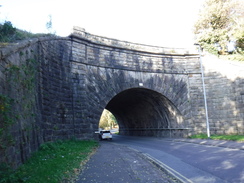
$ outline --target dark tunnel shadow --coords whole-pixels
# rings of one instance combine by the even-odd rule
[[[121,92],[114,97],[110,101],[105,108],[111,112],[116,118],[119,126],[119,133],[123,135],[142,136],[151,136],[170,137],[173,130],[181,131],[180,128],[184,128],[183,118],[178,109],[174,106],[172,102],[163,95],[162,94],[152,90],[143,88],[132,88]],[[178,134],[181,136],[184,134]]]

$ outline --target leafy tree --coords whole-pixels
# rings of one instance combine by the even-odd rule
[[[218,51],[214,44],[219,44],[224,50],[226,47],[228,42],[232,40],[232,41],[236,41],[241,43],[237,46],[243,46],[244,24],[244,4],[242,0],[206,0],[203,9],[200,11],[198,19],[194,26],[194,32],[196,35],[197,41],[205,48],[209,50],[213,50]],[[244,47],[239,47],[242,48]]]
[[[106,128],[110,128],[114,127],[117,123],[116,119],[113,114],[109,111],[105,109],[102,114],[101,119],[100,117],[99,128],[105,129]]]
[[[0,41],[3,42],[8,42],[13,40],[16,32],[16,28],[13,27],[11,22],[9,21],[5,21],[5,23],[4,24],[0,26]]]

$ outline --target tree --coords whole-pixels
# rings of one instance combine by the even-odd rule
[[[211,49],[216,49],[213,44],[219,44],[223,50],[225,49],[229,41],[238,41],[243,39],[244,31],[244,3],[240,0],[206,0],[203,9],[200,11],[198,19],[194,26],[194,32],[196,35],[197,40],[204,48]]]
[[[0,42],[10,42],[14,40],[15,39],[16,29],[17,28],[13,27],[11,22],[9,21],[5,21],[5,23],[4,24],[0,26]]]
[[[100,117],[99,128],[100,128],[104,129],[109,127],[110,128],[114,127],[117,123],[116,119],[113,114],[109,111],[105,109],[102,114],[101,119]]]
[[[49,19],[46,24],[46,27],[48,31],[48,33],[52,34],[53,25],[52,22],[52,15],[49,15]]]

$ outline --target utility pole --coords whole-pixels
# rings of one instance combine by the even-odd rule
[[[199,46],[198,47],[200,61],[201,71],[202,84],[204,97],[205,110],[206,116],[206,121],[207,135],[209,139],[210,137],[210,133],[209,120],[208,115],[207,100],[205,87],[204,74],[202,60],[202,53],[200,44],[196,43],[195,45]]]

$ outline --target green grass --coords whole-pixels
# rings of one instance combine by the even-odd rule
[[[244,142],[244,135],[210,135],[210,139],[217,140],[230,140],[235,141]],[[193,135],[188,138],[194,139],[196,138],[199,139],[205,139],[209,138],[207,136],[207,134],[196,134],[198,135]]]
[[[98,145],[98,143],[94,141],[86,141],[70,140],[62,141],[50,143],[43,144],[38,152],[34,153],[31,158],[14,172],[7,167],[5,167],[5,173],[2,171],[1,173],[1,165],[0,168],[0,173],[6,177],[0,177],[0,183],[6,182],[17,182],[40,183],[45,182],[52,183],[56,183],[64,181],[72,182],[72,181],[79,173],[82,166],[89,158],[89,157],[95,150]]]

